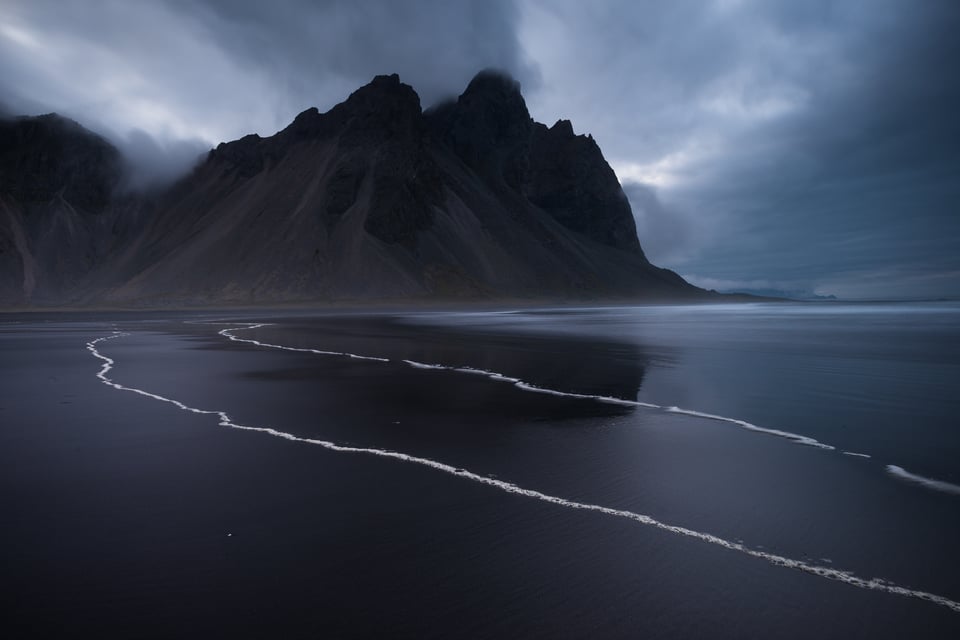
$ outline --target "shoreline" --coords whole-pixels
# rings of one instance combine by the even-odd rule
[[[381,299],[359,300],[349,299],[324,301],[314,300],[279,302],[270,301],[247,303],[230,303],[151,305],[138,306],[132,305],[36,305],[0,308],[0,314],[31,313],[177,312],[208,311],[230,311],[241,312],[271,310],[296,311],[386,311],[422,309],[441,310],[477,309],[500,310],[507,307],[528,309],[539,308],[598,308],[632,306],[663,306],[712,305],[736,303],[779,302],[819,302],[760,297],[743,294],[714,294],[707,296],[652,298],[514,298],[482,299],[450,299],[434,298],[412,299]]]

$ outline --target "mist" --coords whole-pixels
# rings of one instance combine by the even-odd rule
[[[123,189],[138,192],[160,189],[183,177],[204,160],[210,149],[207,143],[198,139],[158,140],[142,129],[132,129],[124,136],[119,136],[109,138],[124,158],[125,174],[122,184]]]

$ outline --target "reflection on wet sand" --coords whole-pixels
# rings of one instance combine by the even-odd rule
[[[275,324],[242,331],[238,337],[301,349],[314,349],[390,359],[391,364],[427,363],[434,366],[500,373],[501,378],[485,376],[451,375],[426,367],[407,367],[382,379],[381,384],[356,385],[329,375],[330,361],[300,361],[290,368],[248,372],[252,376],[279,381],[323,377],[324,383],[344,387],[333,397],[348,398],[354,406],[374,401],[382,408],[398,402],[408,407],[429,407],[433,413],[457,412],[502,413],[509,416],[528,418],[539,413],[551,418],[618,415],[634,411],[634,406],[592,402],[574,398],[544,397],[539,394],[522,393],[501,381],[504,376],[544,389],[630,400],[636,399],[644,378],[646,357],[641,347],[631,343],[577,336],[528,334],[520,336],[478,332],[461,333],[449,328],[409,326],[384,317],[364,317],[345,323],[340,317],[306,323]],[[433,383],[424,385],[425,377]]]

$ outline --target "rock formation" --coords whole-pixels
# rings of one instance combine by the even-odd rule
[[[264,138],[254,135],[218,145],[187,177],[151,198],[120,194],[121,161],[107,142],[69,121],[52,115],[0,123],[0,267],[0,299],[6,304],[108,304],[141,306],[441,298],[483,298],[568,299],[686,297],[703,294],[672,272],[650,265],[641,249],[629,203],[593,138],[575,134],[570,122],[562,120],[549,128],[531,119],[516,81],[494,72],[480,72],[458,99],[422,112],[418,94],[396,76],[379,76],[324,114],[309,108],[278,134]]]

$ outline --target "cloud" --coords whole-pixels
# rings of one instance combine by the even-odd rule
[[[536,82],[536,69],[525,59],[516,32],[517,9],[511,0],[415,0],[401,3],[388,0],[340,0],[321,2],[306,0],[266,3],[256,0],[210,0],[192,5],[192,14],[225,51],[245,65],[266,70],[278,85],[306,101],[306,105],[330,106],[376,74],[398,73],[403,80],[415,87],[425,105],[459,94],[478,70],[489,67],[506,70],[529,87]]]
[[[664,206],[653,187],[639,182],[626,181],[621,185],[630,202],[637,225],[637,233],[648,259],[657,264],[676,260],[694,248],[701,237],[689,216],[671,207]]]
[[[669,3],[651,0],[421,0],[235,1],[7,0],[0,9],[0,94],[12,112],[61,112],[121,143],[131,139],[129,154],[146,159],[158,153],[136,129],[172,157],[155,163],[158,176],[197,139],[208,145],[254,132],[269,136],[310,105],[326,110],[378,73],[397,72],[420,93],[424,106],[460,92],[477,69],[502,68],[521,80],[532,116],[545,123],[570,118],[577,130],[592,133],[634,202],[644,250],[670,268],[723,280],[791,282],[854,289],[858,278],[897,267],[960,294],[952,279],[936,277],[959,269],[960,195],[960,84],[949,66],[960,57],[960,4],[954,0],[678,0]],[[907,294],[913,279],[889,278],[889,295]]]
[[[94,116],[118,129],[143,128],[155,136],[198,137],[214,144],[253,132],[268,135],[288,124],[297,113],[313,105],[326,110],[377,74],[395,72],[418,89],[425,103],[460,92],[476,71],[487,66],[505,69],[526,83],[536,83],[536,70],[524,59],[512,25],[514,3],[501,0],[480,3],[467,0],[417,0],[400,4],[386,0],[329,1],[289,0],[276,2],[207,0],[192,2],[161,0],[156,2],[15,0],[5,6],[0,41],[3,92],[15,103],[42,104],[88,119]]]
[[[960,299],[956,292],[960,291],[960,269],[937,271],[931,271],[924,265],[897,265],[888,269],[866,270],[833,274],[824,280],[816,292],[828,291],[837,297],[849,299],[882,299],[888,297],[891,288],[902,292],[900,297],[908,299],[936,299],[941,298]]]
[[[733,281],[763,280],[856,289],[858,274],[881,272],[893,265],[909,265],[959,295],[955,281],[935,276],[960,268],[955,238],[960,237],[960,180],[960,83],[948,72],[950,61],[960,59],[960,4],[947,0],[917,3],[906,0],[678,2],[613,1],[600,4],[560,0],[533,0],[525,4],[521,32],[543,81],[530,100],[533,115],[548,122],[563,116],[593,134],[625,186],[633,180],[654,186],[663,209],[685,213],[701,238],[686,251],[663,253],[664,264],[680,271]],[[887,295],[908,295],[909,280],[890,278]]]
[[[765,279],[747,280],[738,280],[722,279],[694,274],[682,274],[686,280],[702,288],[723,293],[747,293],[755,295],[801,299],[812,298],[818,295],[834,295],[830,292],[825,294],[808,289],[804,283],[792,281],[778,281]]]
[[[189,158],[198,140],[208,147],[252,133],[271,136],[309,106],[327,110],[377,74],[396,73],[418,90],[424,104],[459,93],[479,68],[503,68],[531,87],[538,81],[535,67],[524,58],[514,27],[516,8],[509,0],[416,0],[401,3],[388,0],[327,1],[289,0],[267,3],[249,0],[225,0],[133,2],[121,0],[12,0],[0,8],[0,91],[13,112],[34,114],[56,111],[102,133],[133,155],[132,164],[143,167],[149,147],[145,135],[164,156],[150,166],[143,180],[166,174],[176,161]]]
[[[130,129],[125,136],[115,138],[113,142],[126,160],[127,168],[127,179],[123,187],[131,190],[140,191],[168,184],[180,177],[185,171],[199,163],[205,156],[210,147],[203,141],[198,139],[172,139],[158,140],[142,129]]]

